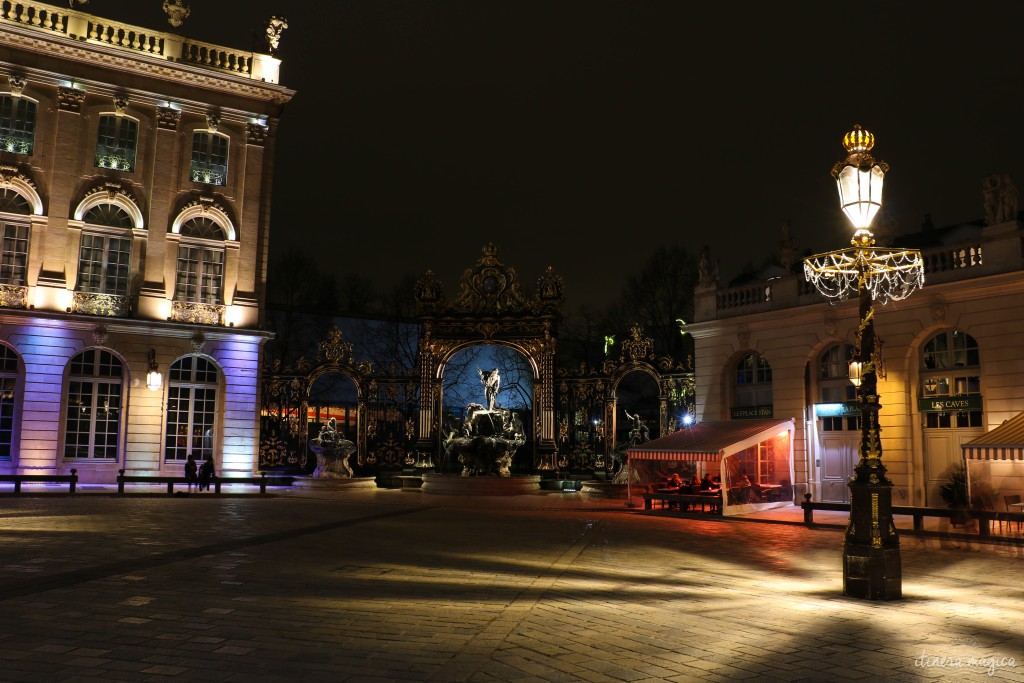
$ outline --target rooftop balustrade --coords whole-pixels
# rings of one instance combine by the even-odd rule
[[[45,33],[57,34],[89,44],[102,45],[134,53],[159,57],[180,63],[195,65],[270,83],[278,83],[280,60],[271,55],[239,50],[189,39],[181,36],[98,17],[78,11],[29,0],[0,0],[0,24],[13,24]]]

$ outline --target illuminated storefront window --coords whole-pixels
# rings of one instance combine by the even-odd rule
[[[166,460],[186,460],[190,453],[199,461],[213,457],[214,435],[216,420],[218,380],[218,368],[210,361],[202,356],[190,355],[178,359],[170,366],[167,405],[167,417],[164,456]]]
[[[982,427],[982,400],[980,374],[980,351],[974,338],[958,330],[948,330],[933,336],[921,349],[921,372],[919,390],[919,408],[924,418],[924,427],[934,429],[948,429],[970,427]]]
[[[123,366],[120,360],[110,352],[98,349],[88,349],[75,356],[70,363],[66,409],[64,455],[65,459],[116,459],[119,451],[120,423],[122,408],[123,382]]]

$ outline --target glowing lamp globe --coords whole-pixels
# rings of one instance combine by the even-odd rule
[[[861,385],[862,377],[862,368],[863,370],[862,362],[857,360],[851,360],[849,364],[849,377],[850,381],[855,387],[859,387]]]
[[[833,167],[832,174],[837,182],[840,198],[841,208],[855,228],[859,231],[868,229],[881,206],[883,181],[889,166],[884,162],[876,162],[870,153],[874,145],[874,135],[855,124],[854,130],[844,136],[843,144],[848,153],[847,158]]]

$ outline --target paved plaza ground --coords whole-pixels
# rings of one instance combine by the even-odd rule
[[[395,490],[283,493],[270,496],[118,496],[95,494],[0,497],[0,681],[287,681],[907,681],[1024,680],[1024,546],[903,536],[904,600],[885,604],[841,597],[842,534],[835,529],[627,511],[619,501],[591,500],[573,494],[464,498]]]

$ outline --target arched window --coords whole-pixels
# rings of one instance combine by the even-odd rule
[[[959,330],[947,330],[934,335],[922,346],[919,394],[926,427],[933,428],[982,427],[980,369],[980,353],[976,339]]]
[[[37,106],[35,102],[23,97],[6,94],[0,96],[0,150],[17,154],[32,155],[34,144],[34,135]]]
[[[165,442],[165,460],[185,461],[190,453],[200,460],[213,457],[214,432],[217,407],[218,369],[210,360],[198,355],[189,355],[178,359],[170,366],[168,384],[167,415]]]
[[[1,188],[0,193],[0,284],[19,286],[25,286],[26,282],[30,229],[29,217],[33,211],[27,198],[10,188]]]
[[[135,170],[136,153],[138,134],[138,122],[131,118],[114,114],[104,114],[99,116],[98,134],[94,166],[130,172]]]
[[[175,290],[175,301],[219,305],[223,298],[223,281],[225,257],[225,248],[223,242],[226,238],[223,228],[217,223],[205,217],[194,217],[182,224],[180,231],[182,239],[178,247],[177,270]]]
[[[213,185],[226,185],[229,140],[227,136],[210,131],[196,131],[193,136],[192,155],[190,169],[190,177],[191,181]]]
[[[860,429],[860,418],[858,414],[850,414],[857,410],[849,405],[856,401],[856,389],[849,379],[849,364],[853,354],[853,345],[842,343],[830,346],[819,356],[818,369],[818,382],[819,404],[829,404],[836,414],[823,415],[819,412],[822,431],[856,431]]]
[[[734,394],[734,408],[767,408],[773,406],[772,385],[772,372],[768,363],[760,353],[751,353],[741,360],[736,367]]]
[[[68,459],[114,459],[118,458],[123,391],[123,363],[110,352],[100,349],[88,349],[71,358],[68,383],[66,411],[64,457]]]
[[[134,219],[121,207],[108,202],[92,206],[83,216],[85,224],[81,238],[77,291],[81,292],[122,296],[127,296],[131,265],[132,237],[131,229],[135,224]]]
[[[16,405],[17,405],[18,360],[17,352],[5,345],[0,345],[0,460],[11,460],[12,452]]]

